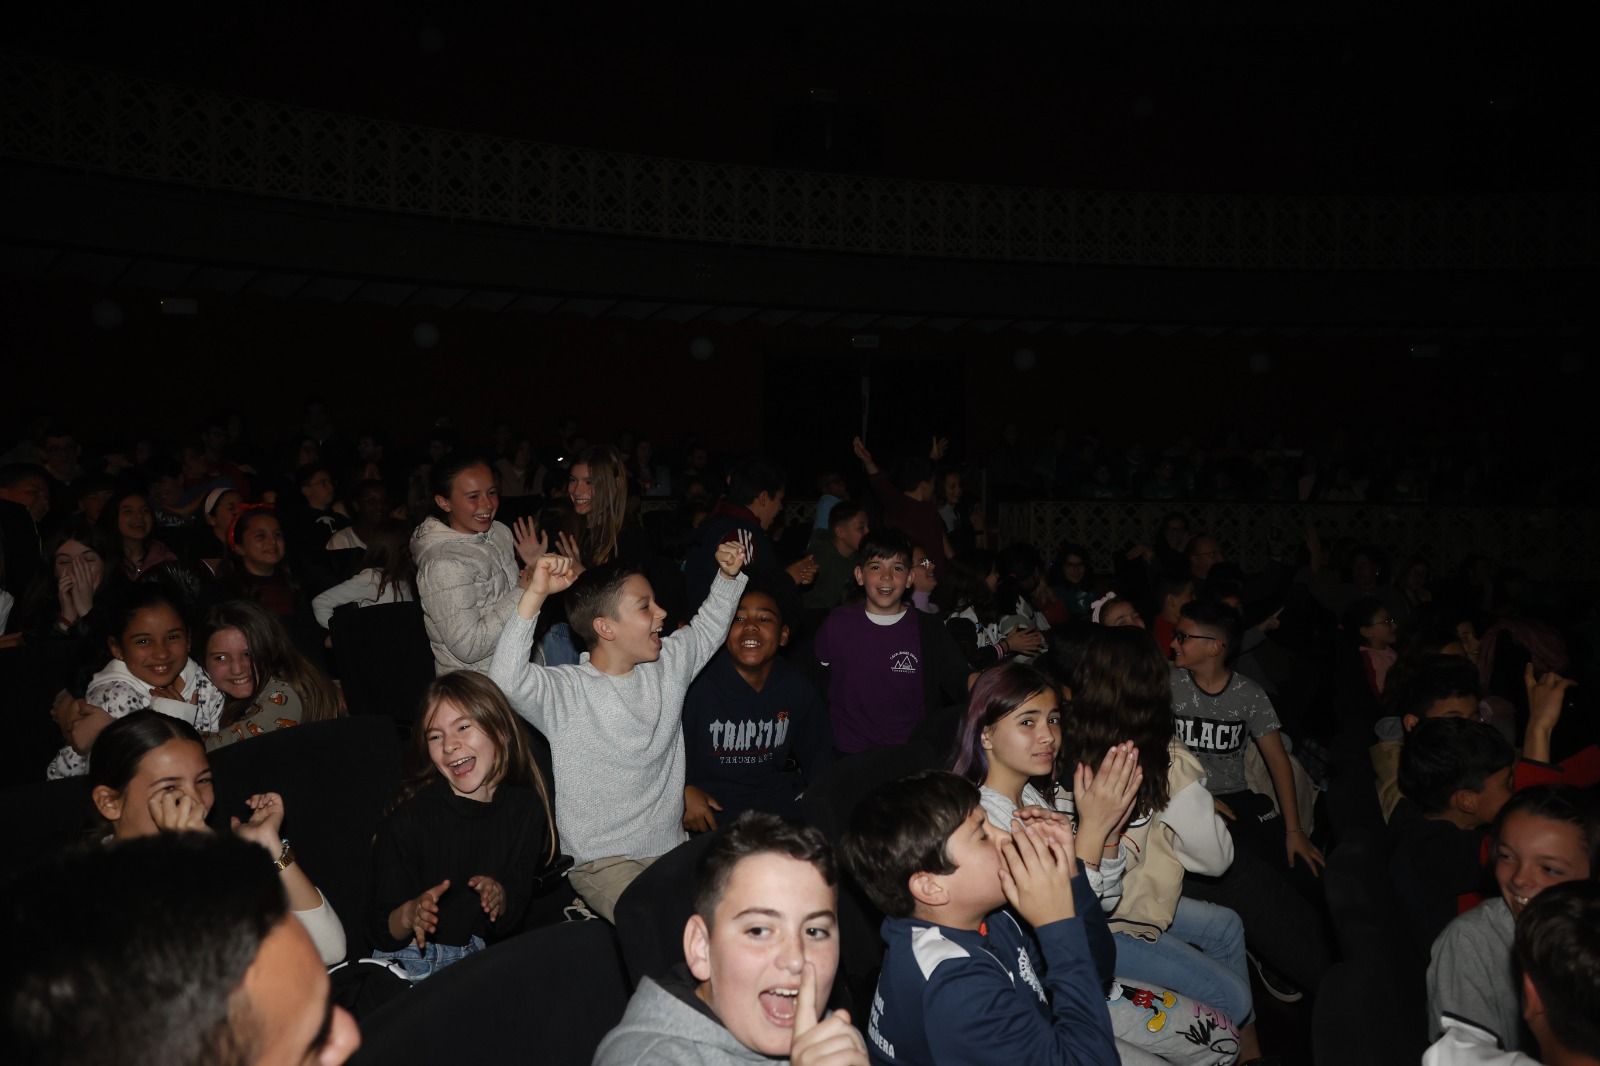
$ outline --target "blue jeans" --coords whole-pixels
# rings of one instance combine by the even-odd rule
[[[1215,1008],[1241,1028],[1255,1020],[1242,922],[1232,909],[1181,896],[1170,928],[1154,943],[1126,934],[1115,934],[1117,976],[1133,982],[1145,981],[1169,989]]]
[[[374,950],[371,957],[388,961],[398,965],[403,969],[408,980],[415,982],[423,980],[442,969],[472,954],[484,950],[485,942],[480,936],[473,936],[466,945],[445,945],[432,942],[420,949],[413,943],[398,951]]]
[[[579,651],[573,639],[571,630],[566,622],[553,624],[542,639],[541,648],[546,666],[575,665],[580,661]]]

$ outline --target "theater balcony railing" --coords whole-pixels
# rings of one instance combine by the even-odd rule
[[[1598,262],[1596,200],[1582,197],[1253,195],[1131,193],[955,183],[806,172],[645,156],[425,127],[275,103],[0,51],[0,157],[124,177],[390,212],[640,238],[860,254],[1093,265],[1271,270],[1479,270],[1592,268]]]

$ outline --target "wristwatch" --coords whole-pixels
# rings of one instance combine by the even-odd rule
[[[281,872],[291,865],[297,860],[291,843],[287,838],[281,840],[281,850],[279,856],[274,861],[275,868]]]

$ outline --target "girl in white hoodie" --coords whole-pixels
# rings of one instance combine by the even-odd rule
[[[112,635],[107,639],[112,660],[89,680],[85,702],[106,712],[114,719],[147,707],[187,723],[202,734],[217,731],[225,698],[190,655],[190,638],[181,613],[160,587],[140,583],[129,588],[113,617]],[[88,760],[69,746],[62,748],[48,768],[47,777],[53,779],[82,775],[88,771]]]

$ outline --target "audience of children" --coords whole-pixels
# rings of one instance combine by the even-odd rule
[[[731,465],[726,495],[695,495],[684,507],[711,508],[699,525],[640,522],[628,494],[705,493],[707,456],[672,479],[646,448],[573,447],[542,481],[567,487],[499,522],[496,471],[442,430],[428,469],[432,513],[417,524],[396,520],[379,443],[353,453],[324,426],[294,449],[292,473],[234,462],[205,439],[184,449],[181,468],[148,446],[121,477],[0,466],[0,586],[16,596],[7,641],[100,650],[76,684],[64,673],[53,713],[67,740],[46,775],[87,774],[114,838],[202,825],[204,749],[342,713],[320,646],[334,609],[419,599],[438,676],[418,727],[422,764],[377,833],[367,928],[378,952],[418,979],[519,929],[531,888],[561,849],[573,855],[572,888],[604,920],[639,871],[692,833],[713,832],[679,975],[645,985],[597,1061],[917,1062],[970,1054],[978,1061],[1252,1061],[1261,1055],[1245,942],[1267,993],[1314,997],[1329,951],[1319,874],[1328,839],[1289,753],[1341,730],[1369,752],[1388,827],[1387,865],[1417,957],[1430,956],[1428,1025],[1442,1044],[1531,1049],[1522,1018],[1549,1059],[1553,989],[1511,981],[1514,931],[1550,885],[1594,876],[1593,786],[1600,772],[1591,723],[1572,707],[1583,647],[1508,611],[1505,590],[1475,576],[1458,591],[1414,559],[1390,586],[1379,550],[1309,541],[1309,567],[1249,577],[1178,511],[1107,581],[1082,545],[1063,544],[1048,575],[1034,546],[1002,543],[1005,566],[954,531],[994,523],[957,474],[915,455],[891,482],[856,441],[877,505],[858,506],[840,477],[810,545],[783,536],[786,473],[759,457]],[[951,775],[913,777],[858,803],[841,853],[853,881],[887,916],[879,994],[855,1018],[823,1014],[838,963],[838,878],[821,837],[786,824],[839,758],[948,736],[958,716]],[[278,838],[282,801],[263,794],[240,832],[275,853],[294,910],[327,907]],[[551,615],[563,599],[576,663],[548,666],[539,615]],[[539,776],[518,714],[550,741],[553,779]],[[136,727],[154,739],[130,761],[103,756]],[[1149,1035],[1181,1014],[1188,1048],[1163,1047]],[[747,899],[760,911],[766,962],[754,967]],[[675,633],[657,601],[684,602],[700,610]],[[1289,685],[1281,657],[1238,668],[1243,652],[1291,648]],[[163,779],[144,780],[164,748],[182,755]],[[1135,1016],[1156,1026],[1138,1040],[1126,1028]],[[1330,611],[1343,611],[1342,666]]]

